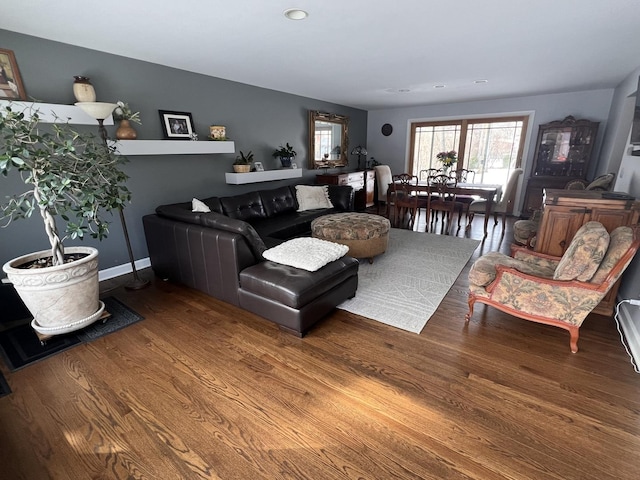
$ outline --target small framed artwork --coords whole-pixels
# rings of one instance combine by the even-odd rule
[[[262,163],[262,162],[257,161],[255,162],[254,163],[254,167],[256,172],[262,172],[264,171],[264,167]]]
[[[159,113],[165,139],[181,139],[190,140],[193,133],[194,134],[192,117],[191,113],[185,112],[178,112],[159,110]]]
[[[298,168],[296,163],[295,162],[291,162],[291,169],[296,169]]]
[[[0,49],[0,99],[21,100],[27,100],[26,93],[19,72],[16,60],[13,51],[4,49]]]

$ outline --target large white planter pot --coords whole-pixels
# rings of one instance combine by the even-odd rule
[[[82,259],[62,265],[44,268],[22,269],[18,266],[52,254],[49,250],[37,252],[16,258],[4,264],[3,269],[25,305],[34,317],[32,324],[33,328],[40,333],[54,335],[76,330],[95,322],[101,315],[105,305],[99,299],[98,260],[98,250],[91,247],[67,247],[64,254],[75,253],[89,254]]]

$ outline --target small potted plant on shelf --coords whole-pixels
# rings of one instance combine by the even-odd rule
[[[275,158],[280,158],[281,163],[284,168],[290,168],[293,160],[297,154],[293,148],[290,144],[286,143],[286,146],[280,145],[278,149],[276,149],[272,155]]]
[[[0,206],[0,218],[4,228],[14,220],[28,218],[37,212],[43,221],[44,230],[52,249],[28,254],[6,262],[3,269],[34,318],[31,325],[41,334],[60,334],[79,329],[97,320],[105,306],[99,301],[98,252],[95,248],[84,246],[63,247],[63,242],[69,239],[83,238],[88,235],[99,240],[107,237],[109,230],[104,214],[120,208],[130,200],[130,193],[125,184],[128,177],[119,168],[128,159],[117,154],[95,135],[77,132],[66,123],[54,123],[43,131],[37,111],[32,108],[23,110],[11,104],[0,109],[0,174],[6,177],[17,171],[28,186],[25,192],[7,198]],[[62,225],[66,226],[63,233],[58,230]]]
[[[114,110],[113,115],[114,120],[119,121],[119,125],[116,131],[116,138],[120,140],[135,140],[137,137],[137,132],[131,125],[131,121],[141,125],[140,115],[139,112],[133,112],[127,103],[122,101],[118,101],[117,106]]]
[[[245,155],[241,150],[239,155],[237,156],[233,164],[233,168],[235,173],[245,173],[250,172],[251,168],[251,163],[253,162],[254,154],[250,151]]]

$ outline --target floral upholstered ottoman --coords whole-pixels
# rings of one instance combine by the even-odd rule
[[[313,237],[345,245],[349,247],[348,255],[355,258],[367,258],[371,264],[375,256],[384,253],[387,247],[390,224],[389,220],[381,216],[366,213],[347,212],[327,215],[314,219],[311,225],[311,229]]]

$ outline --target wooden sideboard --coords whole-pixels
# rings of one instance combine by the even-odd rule
[[[375,170],[366,170],[353,172],[322,174],[316,175],[316,183],[321,184],[344,185],[349,185],[354,189],[355,199],[355,209],[361,211],[374,205],[375,179]]]
[[[588,221],[597,221],[603,224],[609,232],[621,225],[632,225],[640,222],[640,201],[636,201],[632,197],[612,192],[577,190],[545,189],[541,222],[537,232],[535,250],[539,252],[557,256],[562,256],[579,228]],[[616,302],[616,296],[619,285],[619,281],[610,291],[602,302],[594,309],[594,313],[610,316],[613,312]],[[620,198],[610,198],[617,194]]]

